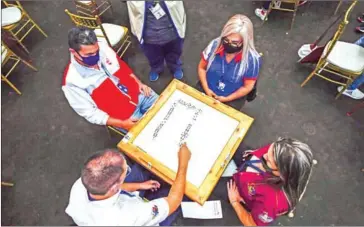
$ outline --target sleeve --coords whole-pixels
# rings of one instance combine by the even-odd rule
[[[109,117],[109,115],[103,111],[99,109],[98,108],[94,102],[89,94],[85,91],[84,90],[77,87],[68,85],[67,84],[61,87],[70,105],[75,111],[78,114],[83,117],[88,121],[93,124],[106,125],[106,123]]]
[[[257,80],[259,73],[261,62],[261,57],[257,58],[252,58],[254,57],[250,54],[249,53],[248,67],[246,73],[244,75],[243,80]]]
[[[362,37],[358,39],[355,43],[357,45],[358,45],[362,47],[364,47],[364,36],[360,36]]]
[[[207,62],[210,57],[212,54],[212,53],[216,47],[218,42],[217,39],[215,39],[211,41],[206,48],[202,51],[201,56],[203,60]]]
[[[169,206],[167,201],[163,198],[159,198],[159,199],[152,200],[148,202],[141,203],[140,207],[138,207],[139,211],[136,221],[135,225],[138,226],[152,226],[157,225],[168,217],[169,211]]]
[[[277,217],[274,207],[268,204],[260,202],[257,201],[253,206],[251,212],[251,214],[257,226],[266,226],[272,223]]]
[[[133,73],[133,70],[122,60],[112,48],[108,45],[103,44],[99,44],[100,46],[102,45],[102,48],[106,55],[106,56],[110,56],[115,55],[120,67],[120,70],[122,70],[124,75],[129,75]]]

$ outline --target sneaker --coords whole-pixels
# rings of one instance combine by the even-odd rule
[[[299,6],[301,6],[308,2],[309,1],[305,0],[303,1],[299,1],[298,7]]]
[[[364,26],[358,26],[357,28],[356,26],[356,31],[359,32],[364,33]]]
[[[174,78],[178,79],[179,80],[183,78],[183,73],[182,69],[177,69],[174,73]]]
[[[159,74],[153,71],[152,70],[149,74],[149,78],[151,82],[157,81],[159,78]]]
[[[358,22],[363,23],[364,23],[364,15],[361,16],[357,18]]]
[[[254,10],[256,11],[255,12],[256,16],[257,16],[262,20],[267,20],[266,16],[267,12],[268,11],[262,8],[260,8],[262,9],[258,8]]]
[[[343,93],[345,95],[357,100],[362,99],[364,98],[364,93],[359,90],[360,89],[350,90],[346,89]],[[343,86],[340,86],[337,89],[339,93],[343,88]]]

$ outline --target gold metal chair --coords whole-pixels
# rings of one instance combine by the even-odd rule
[[[299,4],[299,0],[280,0],[282,1],[273,0],[270,4],[268,9],[264,20],[263,21],[263,25],[268,18],[268,17],[272,10],[277,10],[289,12],[293,12],[293,16],[292,18],[290,30],[291,28],[292,30],[295,19],[296,14]],[[293,8],[286,8],[282,7],[282,4],[286,5],[287,4],[293,5]]]
[[[329,41],[325,48],[322,55],[313,71],[305,80],[301,85],[301,88],[315,75],[320,77],[330,82],[343,86],[343,89],[337,94],[336,99],[340,96],[343,92],[353,81],[353,80],[364,72],[364,48],[352,43],[342,42],[344,41],[338,41],[343,33],[346,26],[349,22],[349,16],[357,2],[358,1],[354,1],[350,6],[346,12],[343,21],[339,25],[338,29],[335,33],[331,41]],[[339,77],[340,80],[335,80],[326,76],[322,74],[322,71],[331,73]],[[342,82],[343,78],[346,82]]]
[[[334,13],[334,15],[336,15],[339,9],[342,4],[343,0],[339,0],[338,4]]]
[[[33,29],[33,28],[37,28],[45,37],[48,37],[46,33],[38,26],[25,10],[22,6],[19,1],[15,1],[15,4],[8,3],[7,1],[1,1],[5,4],[6,8],[1,9],[2,17],[1,25],[3,29],[8,30],[25,50],[29,53],[28,49],[24,45],[22,42]]]
[[[106,129],[110,137],[111,137],[110,131],[111,131],[123,137],[126,135],[125,133],[119,130],[114,127],[110,126],[106,126]]]
[[[102,16],[106,11],[110,9],[111,11],[112,14],[113,12],[112,5],[110,1],[108,0],[104,0],[100,1],[100,4],[97,4],[96,0],[90,0],[86,1],[74,0],[74,2],[76,6],[77,13],[80,15],[91,17],[98,16]]]
[[[13,183],[5,182],[1,182],[1,186],[5,186],[12,187],[15,185]]]
[[[6,45],[2,43],[1,46],[1,65],[2,67],[1,80],[7,83],[10,87],[14,89],[14,90],[17,94],[21,95],[21,93],[15,86],[15,85],[8,80],[8,77],[11,73],[16,67],[20,62],[22,62],[35,71],[38,71],[34,66],[27,62],[28,61],[23,60],[12,52]],[[10,65],[10,61],[12,64],[8,72],[4,75],[3,72],[3,66],[5,66],[8,62]]]
[[[66,9],[65,12],[70,18],[76,26],[80,26],[87,27],[94,30],[98,38],[99,42],[106,42],[109,46],[113,48],[118,55],[118,56],[122,57],[131,44],[131,40],[130,36],[128,32],[128,28],[118,25],[107,23],[101,23],[99,16],[89,17],[80,16],[75,14],[71,13]]]

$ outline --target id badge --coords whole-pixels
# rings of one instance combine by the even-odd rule
[[[224,91],[225,85],[226,84],[221,81],[219,81],[218,84],[218,89],[222,91]]]
[[[153,7],[149,7],[149,9],[157,20],[158,20],[166,14],[162,7],[161,7],[159,3],[158,3]]]

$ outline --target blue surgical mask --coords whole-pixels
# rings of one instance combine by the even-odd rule
[[[83,63],[89,66],[93,66],[97,64],[100,58],[99,53],[99,51],[97,51],[97,53],[93,56],[84,57],[82,56],[77,52],[78,54],[81,58]]]

